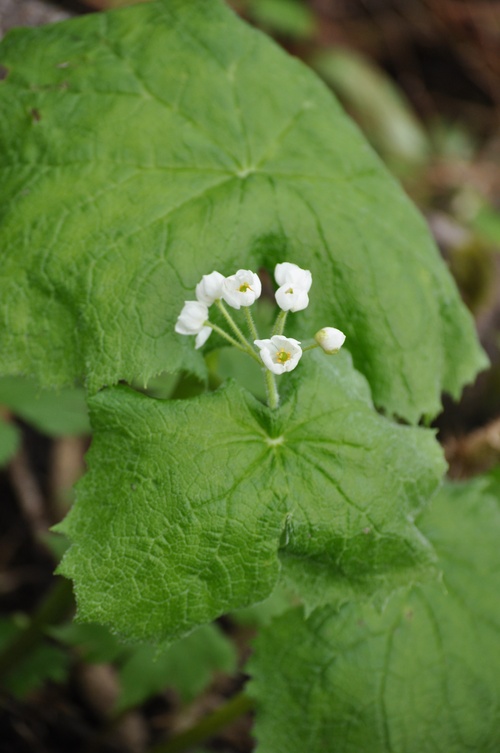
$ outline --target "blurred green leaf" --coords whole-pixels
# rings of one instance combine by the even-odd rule
[[[278,583],[277,587],[269,597],[261,602],[245,608],[236,611],[232,613],[232,617],[240,624],[254,627],[258,627],[269,624],[273,618],[278,616],[289,609],[295,601],[294,597],[282,584]]]
[[[120,669],[121,693],[116,706],[117,713],[138,705],[167,687],[175,688],[184,703],[191,701],[209,684],[215,671],[230,673],[235,671],[237,658],[234,646],[216,625],[205,625],[163,650],[147,645],[136,647]]]
[[[130,653],[130,647],[120,642],[117,636],[113,635],[108,628],[94,623],[83,623],[71,622],[64,625],[54,627],[50,629],[50,635],[63,643],[76,649],[83,660],[88,663],[107,663],[113,662],[119,658]]]
[[[206,356],[206,362],[211,374],[218,385],[230,378],[234,379],[258,399],[265,403],[266,397],[265,382],[262,373],[262,368],[254,361],[249,359],[247,354],[232,348],[224,348],[212,351]]]
[[[65,388],[54,391],[43,389],[32,379],[19,376],[14,377],[5,376],[0,378],[0,404],[8,407],[15,414],[42,432],[51,436],[86,434],[90,432],[90,427],[85,400],[85,394],[82,389],[74,388]]]
[[[6,689],[17,697],[22,698],[31,692],[41,687],[46,681],[63,682],[67,677],[69,666],[69,657],[66,652],[47,642],[42,642],[17,664],[15,670],[11,671],[2,682]],[[12,641],[20,630],[21,626],[16,625],[15,620],[0,619],[0,651]]]
[[[250,0],[247,6],[249,16],[268,32],[297,39],[308,39],[313,36],[316,26],[316,18],[309,6],[302,0]]]
[[[500,249],[500,213],[487,204],[483,203],[479,208],[476,214],[470,224],[473,229],[486,240],[491,242]]]
[[[428,127],[429,137],[432,144],[433,152],[439,157],[446,160],[471,160],[473,157],[478,147],[473,134],[463,123],[457,122],[451,122],[440,118],[430,122]]]
[[[429,156],[430,148],[426,134],[405,97],[386,74],[373,63],[352,50],[342,49],[333,49],[314,55],[308,62],[337,94],[360,125],[368,139],[387,158],[397,160],[404,164],[424,163]]]
[[[11,424],[6,422],[0,418],[0,467],[6,464],[16,452],[20,440],[18,429]]]

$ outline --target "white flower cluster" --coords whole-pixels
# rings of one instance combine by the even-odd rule
[[[311,272],[289,262],[276,264],[274,275],[278,286],[275,295],[276,301],[281,310],[272,335],[269,339],[259,339],[251,315],[247,310],[261,295],[262,285],[258,276],[253,271],[241,269],[227,278],[216,271],[204,276],[196,286],[196,301],[186,301],[175,325],[175,331],[182,335],[196,335],[195,348],[200,348],[206,341],[214,328],[229,341],[255,358],[256,354],[252,347],[223,305],[223,302],[235,309],[245,308],[254,344],[259,351],[260,360],[269,371],[277,375],[294,370],[303,354],[300,341],[283,336],[283,329],[287,313],[301,311],[308,306],[312,277]],[[327,326],[315,334],[315,343],[305,349],[319,346],[328,354],[336,353],[343,345],[346,337],[341,331]],[[216,304],[236,335],[238,341],[209,321],[209,306]]]
[[[207,340],[213,328],[208,324],[209,308],[212,304],[222,299],[233,308],[238,309],[243,306],[250,306],[261,295],[262,285],[257,275],[249,270],[238,270],[236,274],[226,277],[216,271],[202,277],[201,281],[196,285],[196,301],[185,301],[184,306],[176,322],[175,331],[184,335],[196,335],[195,348],[200,348]]]

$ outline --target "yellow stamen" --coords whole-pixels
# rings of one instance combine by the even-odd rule
[[[247,292],[247,290],[252,290],[250,284],[245,282],[239,288],[239,292],[243,292],[241,293]]]
[[[286,351],[282,349],[277,352],[276,357],[276,362],[282,364],[286,362],[291,359],[291,353]]]

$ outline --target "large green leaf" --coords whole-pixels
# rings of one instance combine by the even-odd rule
[[[474,336],[470,319],[420,217],[326,89],[311,71],[238,19],[218,0],[160,0],[152,3],[46,27],[12,32],[0,47],[0,62],[8,73],[0,85],[0,156],[2,315],[0,351],[4,373],[30,373],[47,386],[65,384],[83,375],[91,391],[120,380],[144,380],[163,370],[189,369],[203,372],[202,358],[172,329],[184,298],[192,298],[195,282],[215,267],[225,274],[288,260],[310,268],[315,279],[310,308],[296,319],[296,335],[311,336],[320,326],[335,325],[346,331],[356,367],[368,377],[377,404],[410,420],[437,411],[442,388],[456,394],[485,362]]]
[[[438,484],[444,465],[432,431],[395,425],[374,411],[365,380],[354,371],[347,353],[332,359],[317,353],[306,358],[288,380],[288,392],[281,408],[273,413],[233,381],[214,393],[187,400],[159,401],[121,386],[102,391],[90,401],[94,438],[88,461],[90,471],[78,486],[78,501],[61,528],[74,542],[63,560],[61,572],[74,580],[81,618],[110,624],[125,635],[159,640],[173,638],[225,612],[262,600],[272,592],[280,570],[279,553],[306,566],[311,558],[328,572],[329,598],[344,598],[354,584],[365,593],[385,584],[387,577],[409,576],[429,562],[430,550],[411,520]]]
[[[250,689],[258,701],[256,731],[259,753],[346,753],[403,751],[407,753],[496,753],[500,748],[500,557],[498,543],[500,532],[499,484],[497,480],[494,498],[482,479],[460,486],[447,486],[421,520],[421,526],[439,553],[443,574],[442,583],[432,582],[395,594],[382,614],[369,605],[349,604],[337,612],[329,608],[318,609],[306,620],[300,608],[283,615],[264,630],[257,642],[251,669],[254,679]]]

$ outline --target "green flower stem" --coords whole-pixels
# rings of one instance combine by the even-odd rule
[[[180,753],[210,738],[234,720],[242,716],[253,708],[255,702],[242,691],[218,709],[201,720],[198,724],[175,736],[165,743],[157,745],[150,749],[148,753]]]
[[[259,339],[259,335],[249,306],[244,307],[244,308],[248,326],[250,334],[253,340]]]
[[[247,347],[243,347],[239,342],[227,333],[221,328],[219,326],[208,320],[203,325],[209,326],[216,332],[225,339],[229,342],[235,347],[244,352],[248,352],[248,343]]]
[[[71,582],[63,578],[58,578],[25,627],[8,643],[0,654],[0,681],[16,668],[17,664],[27,656],[42,640],[46,628],[60,622],[71,614],[74,609],[74,601]]]
[[[272,336],[279,335],[283,334],[285,324],[288,312],[281,310],[278,315],[272,332]]]
[[[265,373],[266,387],[268,403],[269,408],[273,410],[277,408],[279,404],[279,394],[275,377],[273,373],[266,368]]]
[[[214,302],[222,314],[233,331],[244,346],[248,348],[251,347],[248,341],[232,317],[227,310],[222,301],[219,299]]]
[[[318,343],[315,342],[315,343],[310,344],[303,347],[302,346],[302,351],[304,352],[310,350],[311,350],[317,347],[320,347]]]
[[[215,331],[229,342],[235,347],[241,351],[249,355],[261,365],[261,360],[255,352],[247,341],[245,341],[245,346],[242,345],[217,325],[208,320],[204,324],[211,327]]]

